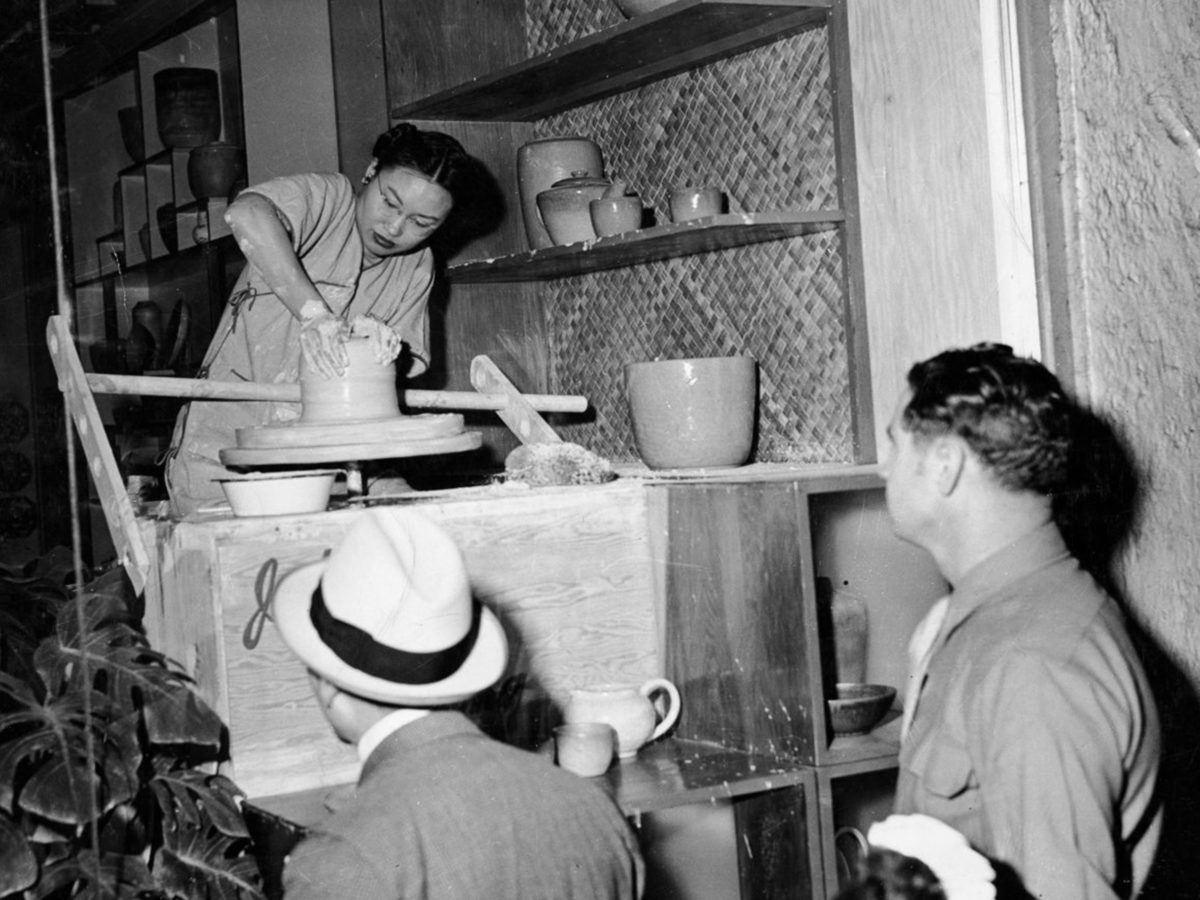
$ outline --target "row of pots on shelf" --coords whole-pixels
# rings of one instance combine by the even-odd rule
[[[602,154],[595,142],[578,135],[530,141],[519,148],[517,161],[518,181],[523,219],[530,248],[536,250],[635,231],[646,223],[648,212],[641,199],[627,188],[625,181],[605,179]],[[677,223],[719,214],[723,211],[725,198],[721,190],[711,186],[685,186],[670,190],[668,203],[671,220]]]

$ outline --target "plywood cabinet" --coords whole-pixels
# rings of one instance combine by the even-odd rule
[[[572,688],[603,682],[634,682],[665,673],[679,686],[684,708],[668,745],[643,752],[645,770],[622,767],[612,774],[631,815],[787,789],[791,793],[734,809],[787,823],[789,871],[804,871],[793,896],[817,897],[837,879],[833,833],[887,799],[886,779],[896,763],[898,711],[870,735],[834,738],[827,724],[825,701],[832,689],[827,670],[832,638],[820,625],[816,579],[826,577],[860,593],[870,613],[867,677],[902,687],[907,633],[944,587],[929,558],[892,536],[883,502],[882,482],[870,467],[752,466],[720,478],[680,481],[638,469],[605,486],[529,490],[503,486],[453,490],[408,501],[445,526],[462,548],[475,593],[500,614],[515,649],[501,689],[481,700],[480,711],[505,739],[532,748],[543,745]],[[146,625],[153,645],[184,664],[230,728],[231,775],[258,803],[304,823],[319,817],[328,790],[356,779],[357,757],[333,737],[315,705],[303,668],[288,654],[267,618],[273,585],[293,567],[322,557],[364,511],[352,505],[317,515],[243,519],[214,515],[177,522],[142,523],[158,555],[147,591]],[[762,875],[745,859],[747,885]]]

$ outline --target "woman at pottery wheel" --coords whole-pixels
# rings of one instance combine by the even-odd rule
[[[380,364],[399,358],[398,370],[409,378],[426,370],[429,362],[427,304],[433,281],[433,258],[427,243],[478,179],[478,164],[453,137],[401,123],[380,136],[373,147],[373,159],[357,187],[341,174],[306,174],[276,178],[243,190],[228,208],[226,219],[248,263],[236,283],[198,375],[219,380],[278,383],[299,381],[301,361],[332,378],[347,366],[344,338],[351,332],[370,335]],[[237,428],[287,423],[299,416],[299,405],[258,401],[194,401],[180,411],[166,465],[166,480],[175,513],[184,514],[223,497],[217,479],[231,474],[219,461],[219,450],[235,445]]]

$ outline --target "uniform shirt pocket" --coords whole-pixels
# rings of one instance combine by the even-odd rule
[[[965,748],[960,744],[941,735],[925,742],[911,761],[910,767],[916,774],[925,790],[945,800],[952,800],[978,788],[971,760]]]

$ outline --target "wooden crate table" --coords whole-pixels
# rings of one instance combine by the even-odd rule
[[[190,517],[182,521],[140,521],[154,558],[146,589],[146,629],[152,645],[181,663],[230,730],[231,776],[251,798],[355,781],[359,766],[354,750],[335,741],[313,698],[303,666],[292,656],[265,615],[272,584],[294,567],[321,558],[365,511],[357,506],[308,515],[236,518],[228,514]],[[655,616],[654,560],[647,523],[646,493],[638,480],[620,480],[601,486],[533,490],[505,487],[444,492],[412,502],[453,536],[461,547],[475,594],[498,613],[511,641],[510,673],[525,673],[525,693],[564,706],[570,688],[605,682],[639,682],[662,673]]]

